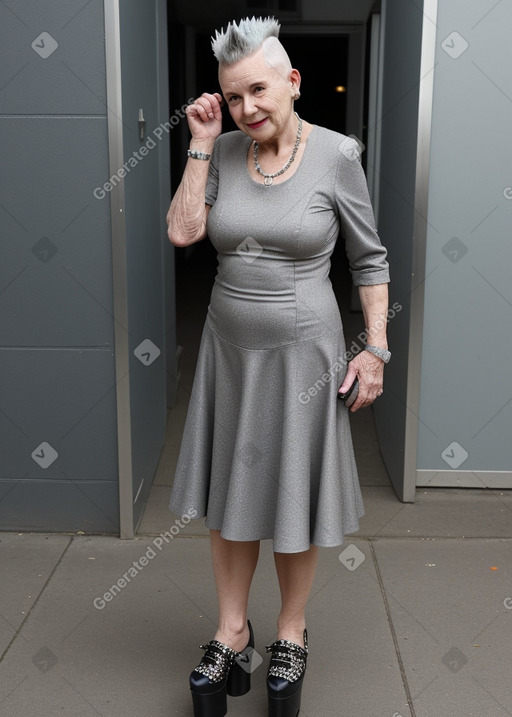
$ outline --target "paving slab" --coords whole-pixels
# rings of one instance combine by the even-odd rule
[[[378,539],[374,545],[399,649],[412,697],[416,717],[500,717],[512,714],[512,693],[510,689],[510,677],[512,670],[512,565],[510,540],[449,540],[441,539],[419,540],[392,540]]]
[[[174,715],[192,716],[187,676],[203,654],[197,645],[212,638],[216,623],[216,600],[208,539],[179,537],[160,548],[153,538],[124,541],[110,537],[75,536],[3,660],[0,675],[0,715],[7,717],[52,717],[57,714],[110,717],[150,715],[154,717]],[[311,653],[300,716],[346,714],[355,717],[392,714],[399,709],[404,717],[410,717],[385,609],[368,542],[354,541],[352,550],[357,548],[366,559],[353,571],[340,562],[338,549],[320,550],[320,564],[308,613]],[[229,698],[230,713],[252,717],[266,715],[265,677],[268,658],[264,646],[275,639],[275,622],[279,606],[279,593],[270,541],[264,541],[251,595],[250,614],[256,633],[256,648],[263,661],[253,674],[253,690],[241,699]]]
[[[1,588],[0,595],[0,656],[2,655],[31,610],[60,559],[72,540],[68,535],[41,535],[0,533],[0,542]]]
[[[368,541],[348,540],[342,548],[320,549],[319,568],[308,610],[308,631],[310,635],[311,655],[309,662],[308,686],[305,692],[304,707],[305,716],[388,717],[400,713],[404,717],[411,717],[405,690],[374,562],[371,546]]]
[[[0,715],[12,716],[95,715],[110,716],[187,714],[188,702],[186,692],[175,695],[173,682],[177,668],[183,662],[190,664],[197,656],[198,638],[192,636],[191,629],[200,611],[204,616],[209,604],[204,594],[213,593],[207,541],[181,539],[179,549],[172,542],[161,550],[150,541],[126,541],[100,536],[75,538],[48,585],[23,626],[20,637],[13,643],[2,664],[0,675]],[[124,574],[126,582],[120,589],[118,581]],[[175,573],[186,574],[187,578],[177,579]],[[149,547],[156,554],[150,559]]]

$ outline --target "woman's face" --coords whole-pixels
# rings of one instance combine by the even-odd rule
[[[239,129],[258,142],[271,141],[282,134],[288,126],[293,115],[292,100],[300,82],[300,76],[297,70],[292,70],[288,77],[266,63],[262,48],[253,54],[230,65],[219,65],[219,80],[223,94],[231,115]]]

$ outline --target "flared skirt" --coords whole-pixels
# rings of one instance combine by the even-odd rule
[[[342,545],[345,535],[357,531],[364,510],[352,445],[348,410],[336,395],[346,373],[345,346],[342,332],[330,332],[315,339],[259,350],[233,345],[214,332],[207,318],[203,331],[194,380],[170,501],[170,510],[179,516],[195,512],[196,517],[206,517],[206,527],[220,531],[225,539],[236,541],[272,539],[274,552],[293,553],[308,550],[311,545],[330,547]]]

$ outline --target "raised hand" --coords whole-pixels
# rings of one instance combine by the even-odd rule
[[[222,114],[221,110],[222,96],[218,93],[211,94],[204,93],[186,108],[186,112],[188,124],[193,139],[198,140],[214,139],[221,134],[222,126]]]

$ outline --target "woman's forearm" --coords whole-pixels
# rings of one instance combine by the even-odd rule
[[[181,182],[173,198],[167,215],[168,235],[171,242],[178,246],[186,246],[202,239],[206,236],[206,223],[207,213],[205,203],[205,192],[209,169],[210,161],[190,158],[187,162]],[[209,154],[213,151],[214,139],[201,140],[191,139],[190,148]]]
[[[367,336],[367,343],[376,346],[388,349],[386,333],[388,305],[388,284],[378,284],[367,286],[359,286],[358,289],[363,311]]]

